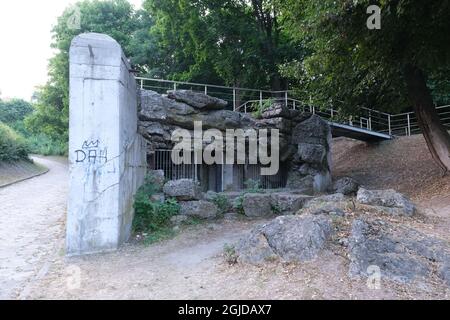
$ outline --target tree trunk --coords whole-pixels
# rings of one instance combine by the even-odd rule
[[[410,99],[413,104],[414,111],[418,119],[418,124],[426,141],[428,148],[433,158],[440,168],[443,170],[444,174],[450,172],[450,136],[447,129],[442,125],[432,99],[431,93],[426,83],[426,79],[422,71],[414,65],[408,65],[405,69],[405,77],[407,85],[407,88]]]

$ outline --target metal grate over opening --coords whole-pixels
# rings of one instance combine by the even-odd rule
[[[258,182],[259,186],[264,189],[274,189],[285,188],[287,181],[287,166],[281,165],[278,174],[271,176],[261,176],[261,165],[245,164],[224,165],[218,164],[211,165],[203,164],[194,164],[193,152],[192,155],[191,164],[174,164],[171,157],[171,150],[156,150],[152,156],[148,159],[149,169],[154,170],[163,170],[166,179],[170,180],[187,179],[191,179],[199,182],[204,191],[212,190],[210,191],[221,192],[230,188],[234,191],[244,190],[248,185],[248,181]]]

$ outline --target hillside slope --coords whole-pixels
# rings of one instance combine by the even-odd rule
[[[41,165],[30,161],[20,160],[22,161],[8,162],[0,162],[0,188],[8,185],[12,183],[18,182],[44,173],[48,171],[48,169]]]
[[[369,188],[393,188],[407,195],[417,202],[426,207],[437,207],[443,213],[450,213],[450,175],[444,176],[432,159],[422,135],[416,135],[409,137],[403,137],[377,144],[370,144],[345,138],[337,138],[333,140],[332,150],[333,158],[333,177],[351,176],[363,185]]]

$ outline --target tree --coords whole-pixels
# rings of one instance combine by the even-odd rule
[[[19,121],[23,121],[25,117],[33,111],[33,108],[31,104],[21,99],[11,99],[13,100],[4,101],[0,100],[0,121],[9,125],[14,124]]]
[[[158,40],[159,50],[162,54],[161,65],[165,67],[163,74],[171,78],[201,82],[246,87],[253,87],[270,88],[274,90],[286,89],[286,82],[280,74],[277,65],[290,60],[296,52],[296,47],[292,46],[287,37],[283,33],[278,23],[277,1],[271,0],[255,0],[251,1],[237,0],[216,1],[212,0],[146,0],[144,6],[155,19],[155,24],[152,28],[152,33]]]
[[[135,12],[132,6],[125,0],[109,0],[105,1],[93,0],[85,0],[68,7],[58,19],[57,23],[53,30],[53,40],[52,47],[58,51],[50,60],[49,67],[49,79],[46,85],[40,88],[36,95],[35,112],[25,120],[29,130],[35,133],[44,133],[54,140],[67,143],[68,139],[69,78],[69,50],[72,39],[79,34],[87,32],[95,32],[108,34],[120,43],[124,49],[125,53],[131,60],[132,64],[139,63],[138,69],[145,70],[145,62],[150,60],[151,56],[146,57],[152,46],[147,46],[151,41],[149,31],[152,22],[145,11]],[[79,28],[68,23],[73,17],[74,12],[79,12],[80,22]],[[137,49],[137,43],[142,43],[141,47]]]
[[[430,151],[437,164],[446,172],[450,169],[450,137],[447,130],[440,122],[432,98],[438,96],[443,84],[448,84],[449,75],[445,76],[443,70],[449,70],[450,54],[450,44],[447,39],[450,32],[450,1],[382,0],[378,1],[360,0],[356,1],[350,0],[341,1],[327,0],[318,1],[310,0],[285,0],[282,7],[283,27],[296,41],[305,45],[311,52],[303,61],[296,61],[282,67],[283,73],[308,90],[314,102],[320,105],[331,105],[350,112],[355,112],[355,107],[365,106],[388,111],[403,109],[412,106]],[[366,25],[368,17],[367,8],[375,2],[381,9],[381,30],[369,30]]]

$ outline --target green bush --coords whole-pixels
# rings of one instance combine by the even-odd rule
[[[252,114],[253,117],[257,119],[258,119],[262,118],[262,114],[274,104],[275,100],[273,99],[267,99],[261,104],[260,102],[256,102],[252,104],[251,108],[254,110]]]
[[[257,180],[249,179],[244,182],[245,188],[246,193],[262,193],[265,191],[262,188],[261,182]]]
[[[25,141],[25,139],[4,123],[0,122],[0,161],[10,162],[20,160],[29,160],[28,156],[29,150]]]
[[[236,248],[232,245],[226,244],[224,245],[223,254],[225,260],[228,264],[233,265],[237,263],[238,259],[238,255],[236,251]]]
[[[244,209],[243,207],[243,203],[245,195],[251,193],[263,193],[265,192],[261,185],[260,181],[250,179],[244,182],[245,188],[245,190],[236,198],[235,199],[233,203],[233,207],[236,211],[238,214],[245,215]]]
[[[169,199],[163,202],[153,201],[151,200],[151,196],[155,194],[156,189],[153,176],[147,176],[143,185],[136,194],[134,203],[135,213],[135,217],[133,223],[133,229],[135,233],[142,233],[146,243],[152,243],[158,241],[171,235],[170,220],[171,218],[179,213],[180,207],[175,199]]]
[[[213,197],[212,202],[218,207],[220,215],[221,214],[225,214],[226,212],[229,208],[229,201],[227,197],[225,195],[221,194],[218,194]]]
[[[38,134],[32,135],[26,138],[26,142],[30,151],[30,153],[43,155],[47,156],[52,155],[64,156],[68,154],[68,146],[66,142],[55,141],[50,138],[44,134]]]
[[[245,215],[244,208],[243,209],[243,204],[245,193],[243,193],[238,196],[240,197],[235,198],[235,199],[233,203],[233,207],[236,211],[237,213],[241,215]]]

